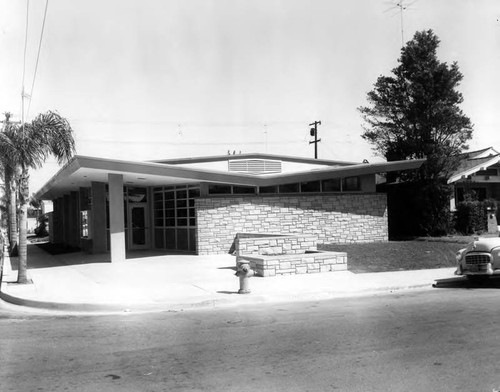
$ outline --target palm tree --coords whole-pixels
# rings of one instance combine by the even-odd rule
[[[1,153],[0,158],[0,164],[4,182],[4,189],[6,201],[7,217],[7,234],[9,245],[10,256],[17,256],[18,246],[17,211],[17,195],[16,197],[17,183],[16,168],[12,166],[7,156]],[[3,129],[2,131],[5,132],[14,124],[10,122],[11,112],[4,112],[5,118]]]
[[[73,131],[68,121],[55,112],[50,111],[46,113],[38,115],[32,122],[21,125],[10,125],[0,136],[0,154],[4,155],[5,160],[13,171],[19,173],[19,252],[18,283],[28,283],[27,270],[27,211],[29,203],[29,168],[40,168],[49,155],[53,155],[60,165],[69,160],[75,151],[75,144],[73,136]]]

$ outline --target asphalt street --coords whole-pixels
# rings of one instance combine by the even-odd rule
[[[103,316],[67,315],[27,311],[3,305],[0,320],[0,391],[385,391],[490,391],[500,387],[500,337],[497,286],[449,286],[439,288],[393,294],[309,302],[270,304],[235,308],[139,314],[127,313]]]

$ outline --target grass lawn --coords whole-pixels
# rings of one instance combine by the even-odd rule
[[[346,245],[324,245],[318,246],[318,249],[325,250],[347,252],[347,260],[348,270],[355,273],[379,272],[454,267],[456,266],[455,254],[460,249],[466,246],[465,242],[443,241],[409,240],[411,241],[391,241],[384,243],[352,244]]]

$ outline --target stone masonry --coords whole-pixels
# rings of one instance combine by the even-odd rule
[[[268,277],[286,275],[340,271],[347,269],[347,254],[343,252],[329,252],[317,251],[316,242],[316,237],[309,235],[301,235],[277,236],[242,233],[238,233],[235,242],[237,267],[242,263],[248,263],[257,276]]]
[[[318,244],[329,243],[343,244],[354,243],[382,242],[388,240],[387,205],[385,194],[373,193],[345,193],[343,194],[329,194],[258,196],[198,198],[195,202],[198,228],[197,243],[198,254],[222,254],[234,249],[235,233],[255,233],[281,235],[291,235],[306,234],[316,236]]]
[[[267,234],[239,233],[236,235],[235,250],[237,255],[248,255],[252,254],[265,255],[301,254],[303,254],[309,251],[317,251],[317,237],[313,235],[297,235],[289,236],[281,235],[279,236]]]

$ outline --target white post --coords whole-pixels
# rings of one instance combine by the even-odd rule
[[[108,173],[109,197],[110,230],[110,240],[111,262],[118,262],[126,260],[126,246],[125,241],[124,218],[123,184],[123,175]]]

